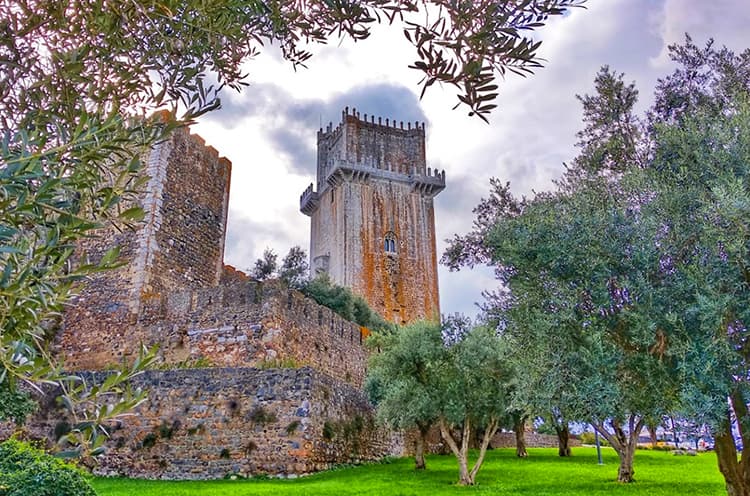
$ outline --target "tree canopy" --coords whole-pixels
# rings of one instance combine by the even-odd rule
[[[633,113],[638,91],[606,66],[596,75],[594,95],[580,97],[584,110],[584,129],[578,134],[580,151],[553,192],[537,194],[532,199],[514,198],[508,185],[493,179],[491,195],[474,210],[478,217],[470,234],[454,237],[443,259],[453,269],[482,262],[494,265],[503,288],[485,303],[510,341],[512,358],[526,367],[519,379],[519,390],[539,405],[560,407],[567,416],[592,423],[620,454],[619,481],[632,480],[632,453],[642,426],[675,411],[711,426],[729,494],[749,494],[748,456],[738,461],[731,419],[735,418],[744,445],[749,439],[747,362],[748,272],[750,181],[750,75],[747,69],[750,50],[737,55],[725,48],[697,47],[688,36],[684,44],[669,47],[678,69],[658,82],[654,106],[641,118]]]
[[[441,325],[431,322],[422,322],[399,328],[392,334],[376,337],[379,351],[372,356],[368,374],[367,387],[370,397],[377,403],[379,419],[396,428],[407,429],[416,427],[420,434],[416,459],[417,468],[425,468],[419,447],[423,448],[423,439],[431,425],[437,425],[444,440],[456,457],[459,467],[459,485],[473,485],[491,440],[509,413],[509,385],[512,379],[512,372],[505,359],[502,343],[493,330],[481,326],[468,329],[459,336],[445,332]],[[469,447],[478,434],[480,438],[478,458],[469,467]]]

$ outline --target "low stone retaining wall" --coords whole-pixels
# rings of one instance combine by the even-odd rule
[[[299,369],[274,369],[264,370],[249,368],[193,369],[148,372],[136,378],[134,386],[149,390],[149,400],[112,432],[108,453],[96,458],[95,474],[162,479],[197,479],[220,478],[230,474],[293,476],[326,469],[336,464],[361,462],[403,453],[403,444],[400,437],[375,426],[372,408],[363,393],[350,385],[304,366]],[[66,422],[61,411],[47,405],[30,423],[27,429],[29,437],[46,438],[52,445]],[[13,429],[6,424],[0,431],[0,436],[7,437]],[[101,380],[107,373],[93,373],[94,380]]]
[[[526,432],[524,436],[527,448],[558,448],[558,438],[553,435],[541,434],[530,432]],[[515,437],[515,433],[511,432],[498,432],[493,438],[490,443],[491,448],[515,448],[516,444]],[[569,440],[569,447],[580,447],[581,443],[579,439],[571,437]]]
[[[443,441],[440,433],[438,427],[433,427],[428,433],[426,441],[425,448],[428,453],[439,454],[447,454],[451,452],[447,444]],[[558,441],[557,437],[553,435],[541,434],[530,432],[525,432],[525,439],[527,448],[558,447]],[[511,432],[499,432],[491,439],[489,448],[516,448],[515,433]],[[405,453],[413,456],[416,444],[417,431],[410,431],[405,434]],[[571,437],[569,441],[570,447],[579,447],[582,445],[579,439]]]

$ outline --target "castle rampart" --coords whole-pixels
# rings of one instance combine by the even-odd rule
[[[149,398],[119,428],[112,431],[109,450],[95,460],[94,472],[98,474],[158,479],[198,479],[221,478],[231,474],[246,476],[265,474],[282,476],[303,474],[330,468],[336,464],[361,462],[403,452],[402,438],[376,426],[372,409],[362,391],[308,367],[296,369],[213,368],[148,371],[135,379],[132,385],[149,391]],[[30,435],[54,443],[66,421],[64,412],[49,401],[30,423]],[[12,431],[12,425],[0,423],[0,437],[8,437]],[[86,374],[93,382],[102,381],[107,373]]]
[[[64,329],[58,339],[66,364],[77,365],[85,363],[87,367],[96,368],[101,364],[117,363],[138,353],[141,342],[147,343],[142,329],[130,328],[141,319],[142,307],[152,306],[166,294],[174,291],[218,286],[221,276],[231,171],[231,162],[222,157],[199,136],[190,134],[187,128],[176,129],[168,140],[158,144],[142,159],[148,181],[139,202],[147,215],[135,230],[105,228],[79,246],[80,256],[96,261],[112,247],[119,247],[123,267],[91,276],[64,315]]]
[[[403,452],[399,437],[375,427],[372,407],[360,389],[365,379],[368,352],[363,341],[368,331],[274,281],[259,283],[222,263],[228,203],[231,163],[183,128],[144,157],[149,184],[140,199],[147,216],[134,232],[105,229],[79,247],[80,256],[96,260],[114,246],[120,247],[123,267],[92,276],[65,314],[54,345],[67,370],[81,374],[94,382],[104,380],[108,368],[135,359],[143,346],[158,345],[159,365],[172,370],[150,370],[134,380],[134,386],[149,390],[149,399],[111,435],[113,446],[99,462],[96,473],[154,478],[196,479],[265,473],[277,475],[298,474]],[[323,196],[309,188],[303,195],[312,214],[331,207],[343,237],[362,243],[348,243],[344,256],[369,269],[359,271],[349,285],[361,293],[387,295],[375,307],[387,316],[437,315],[437,290],[431,199],[444,186],[445,176],[424,165],[424,126],[394,128],[361,120],[355,111],[335,133],[331,127],[323,140],[332,144],[320,166],[328,169]],[[43,401],[43,409],[28,423],[31,436],[48,438],[51,446],[67,420],[54,401]],[[376,260],[371,243],[383,243],[395,250]],[[368,205],[387,205],[374,210],[355,208],[361,198]],[[378,282],[384,264],[390,264],[389,279]],[[12,426],[0,424],[0,437],[9,435]],[[354,161],[372,155],[371,166]],[[383,150],[377,161],[372,153]]]
[[[117,364],[123,357],[123,351],[127,348],[126,359],[135,355],[142,345],[159,345],[162,363],[180,366],[198,363],[221,367],[296,366],[311,365],[335,378],[360,387],[366,374],[367,351],[364,342],[365,330],[295,291],[287,289],[277,282],[262,283],[246,281],[216,287],[167,293],[144,298],[137,321],[117,320],[117,314],[106,320],[108,327],[103,327],[103,321],[90,321],[88,327],[76,326],[77,340],[64,340],[61,352],[66,358],[66,367],[73,370],[96,370]]]

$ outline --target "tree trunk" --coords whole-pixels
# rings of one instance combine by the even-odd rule
[[[719,469],[724,478],[728,496],[750,496],[750,458],[744,454],[749,450],[748,443],[750,438],[742,427],[744,422],[747,418],[748,413],[747,408],[741,395],[735,392],[730,398],[738,422],[738,426],[743,441],[744,449],[740,460],[738,461],[737,452],[734,438],[731,431],[731,413],[728,409],[720,432],[714,432],[715,447]]]
[[[485,430],[483,438],[481,443],[479,455],[471,470],[468,467],[468,461],[469,441],[472,433],[469,419],[465,419],[461,434],[460,447],[452,435],[448,425],[444,419],[440,419],[439,424],[442,437],[447,442],[457,459],[459,467],[459,485],[474,485],[476,476],[482,464],[490,441],[497,431],[498,424],[497,419],[493,419]]]
[[[737,459],[737,453],[734,440],[730,433],[724,434],[714,434],[715,448],[720,472],[724,476],[727,493],[730,496],[750,496],[750,489],[743,478],[741,469]]]
[[[631,448],[628,443],[623,450],[619,450],[617,451],[620,463],[618,469],[618,482],[623,483],[628,483],[633,482],[634,471],[633,464],[635,449]]]
[[[463,452],[457,457],[459,466],[459,485],[469,486],[474,485],[474,481],[471,477],[471,475],[468,469],[468,452]]]
[[[528,455],[526,448],[525,437],[525,425],[526,417],[522,416],[515,419],[514,425],[514,429],[516,444],[516,456],[523,458],[527,457]]]
[[[561,427],[555,424],[555,429],[558,439],[558,455],[561,457],[569,457],[572,455],[571,450],[569,443],[570,435],[568,423],[564,423]]]
[[[468,469],[468,451],[469,439],[471,434],[470,423],[468,419],[466,419],[462,428],[460,443],[460,447],[454,438],[445,419],[440,419],[439,423],[442,437],[448,444],[457,459],[459,467],[459,485],[473,485],[474,482]]]
[[[628,419],[628,428],[627,433],[618,420],[611,420],[610,423],[614,432],[610,432],[605,428],[603,423],[594,423],[592,424],[601,435],[606,438],[618,455],[620,464],[618,470],[618,482],[625,483],[629,483],[634,481],[634,471],[633,464],[638,438],[644,422],[643,418],[639,419],[637,415],[631,414]]]
[[[415,470],[423,470],[426,468],[424,451],[425,447],[425,439],[427,432],[420,428],[419,427],[416,441],[415,452]]]
[[[647,428],[649,432],[651,443],[652,448],[656,448],[657,446],[657,426],[652,424],[653,425],[648,425]]]

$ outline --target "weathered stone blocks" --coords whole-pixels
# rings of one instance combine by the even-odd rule
[[[307,367],[297,369],[214,368],[149,371],[137,378],[132,385],[149,390],[149,399],[112,432],[109,451],[95,460],[94,472],[98,474],[161,479],[196,479],[219,478],[232,474],[247,476],[262,474],[285,476],[327,469],[336,464],[375,460],[401,449],[400,438],[375,426],[372,409],[360,390]],[[54,443],[56,427],[65,420],[63,412],[54,408],[54,402],[49,402],[30,424],[32,437],[47,438],[50,444]],[[84,375],[95,381],[104,380],[105,372]],[[0,436],[9,433],[0,427]]]

